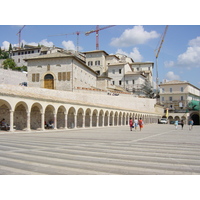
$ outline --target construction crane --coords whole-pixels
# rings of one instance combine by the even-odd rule
[[[162,45],[164,41],[165,36],[168,28],[168,25],[166,25],[163,35],[162,34],[158,49],[155,50],[156,62],[156,85],[157,95],[158,93],[158,86],[159,82],[158,75],[158,62],[157,62],[160,51],[162,47]]]
[[[79,52],[79,35],[83,33],[84,33],[86,32],[77,31],[76,32],[63,34],[51,35],[47,37],[58,36],[62,36],[73,35],[77,35],[77,46],[76,49],[77,47],[77,52]]]
[[[96,30],[92,30],[85,33],[86,37],[87,36],[92,33],[96,32],[96,50],[99,50],[99,31],[102,30],[115,26],[116,25],[111,25],[100,28],[99,29],[99,25],[97,25],[96,28]]]
[[[21,48],[20,44],[21,46],[21,33],[25,26],[25,24],[18,32],[16,35],[19,35],[19,40],[18,38],[19,44],[19,48]]]

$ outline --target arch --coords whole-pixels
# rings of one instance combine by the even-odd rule
[[[91,115],[91,109],[89,108],[87,108],[85,112],[85,127],[90,127]]]
[[[48,105],[47,107],[46,105],[44,116],[45,123],[49,124],[53,124],[53,127],[55,127],[56,120],[55,117],[55,110],[54,106],[50,105]]]
[[[108,126],[109,122],[108,123],[109,117],[109,111],[106,111],[104,117],[104,126]]]
[[[117,122],[118,118],[118,112],[116,111],[114,115],[114,126],[117,126],[118,124],[118,120]]]
[[[76,123],[75,119],[76,111],[74,107],[70,107],[68,111],[68,115],[67,119],[68,117],[67,127],[70,128],[76,128]]]
[[[14,125],[16,128],[16,130],[22,130],[26,128],[27,128],[27,117],[28,107],[26,103],[22,101],[21,101],[17,103],[14,110]]]
[[[43,109],[41,104],[37,103],[34,103],[31,108],[30,115],[30,127],[31,129],[35,129],[35,130],[42,127],[41,125],[42,121],[41,117],[42,117],[41,113],[43,113]]]
[[[97,115],[98,117],[98,112],[96,108],[94,111],[93,109],[92,118],[92,126],[94,127],[98,125],[98,119]]]
[[[194,122],[194,125],[200,125],[200,120],[199,113],[197,112],[192,112],[190,115],[190,116]]]
[[[103,123],[104,117],[104,111],[102,110],[100,110],[99,115],[99,123],[98,121],[99,125],[99,126],[103,126],[105,124]]]
[[[49,73],[45,75],[44,78],[44,88],[50,89],[54,89],[54,76],[51,74]]]
[[[6,123],[10,125],[10,114],[11,106],[7,101],[0,99],[0,116],[1,116],[0,120],[2,120],[4,118]]]
[[[83,122],[84,110],[81,108],[79,108],[77,112],[77,128],[82,127],[83,127]]]
[[[114,118],[114,112],[112,110],[110,113],[109,125],[112,126],[114,126],[114,120],[113,122]]]
[[[65,128],[65,122],[66,108],[64,106],[60,106],[58,109],[57,114],[57,127],[58,129]]]

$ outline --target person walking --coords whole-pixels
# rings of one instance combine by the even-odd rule
[[[189,121],[189,130],[192,130],[194,122],[191,118]]]
[[[181,126],[183,131],[184,124],[184,120],[182,118],[181,122]]]
[[[133,126],[133,122],[132,118],[130,118],[129,123],[130,127],[130,131],[132,131]]]
[[[143,127],[143,120],[140,118],[138,122],[139,128],[140,126],[140,132]]]
[[[176,131],[178,128],[178,120],[176,120],[174,124],[175,126]]]
[[[135,118],[134,122],[135,130],[137,130],[138,122],[137,118]]]

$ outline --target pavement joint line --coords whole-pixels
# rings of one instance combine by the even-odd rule
[[[172,130],[165,132],[154,135],[153,135],[146,137],[135,140],[131,140],[131,142],[136,142],[144,140],[150,138],[158,136],[163,135],[167,133],[173,132],[176,130]]]

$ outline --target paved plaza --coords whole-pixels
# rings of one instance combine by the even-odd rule
[[[173,125],[151,124],[145,125],[142,131],[136,130],[130,131],[128,126],[80,129],[64,130],[47,130],[44,132],[35,131],[27,132],[13,132],[15,133],[0,131],[0,174],[3,175],[180,175],[195,175],[200,174],[200,126],[194,126],[191,132],[186,124],[182,131],[180,127],[177,131]]]

